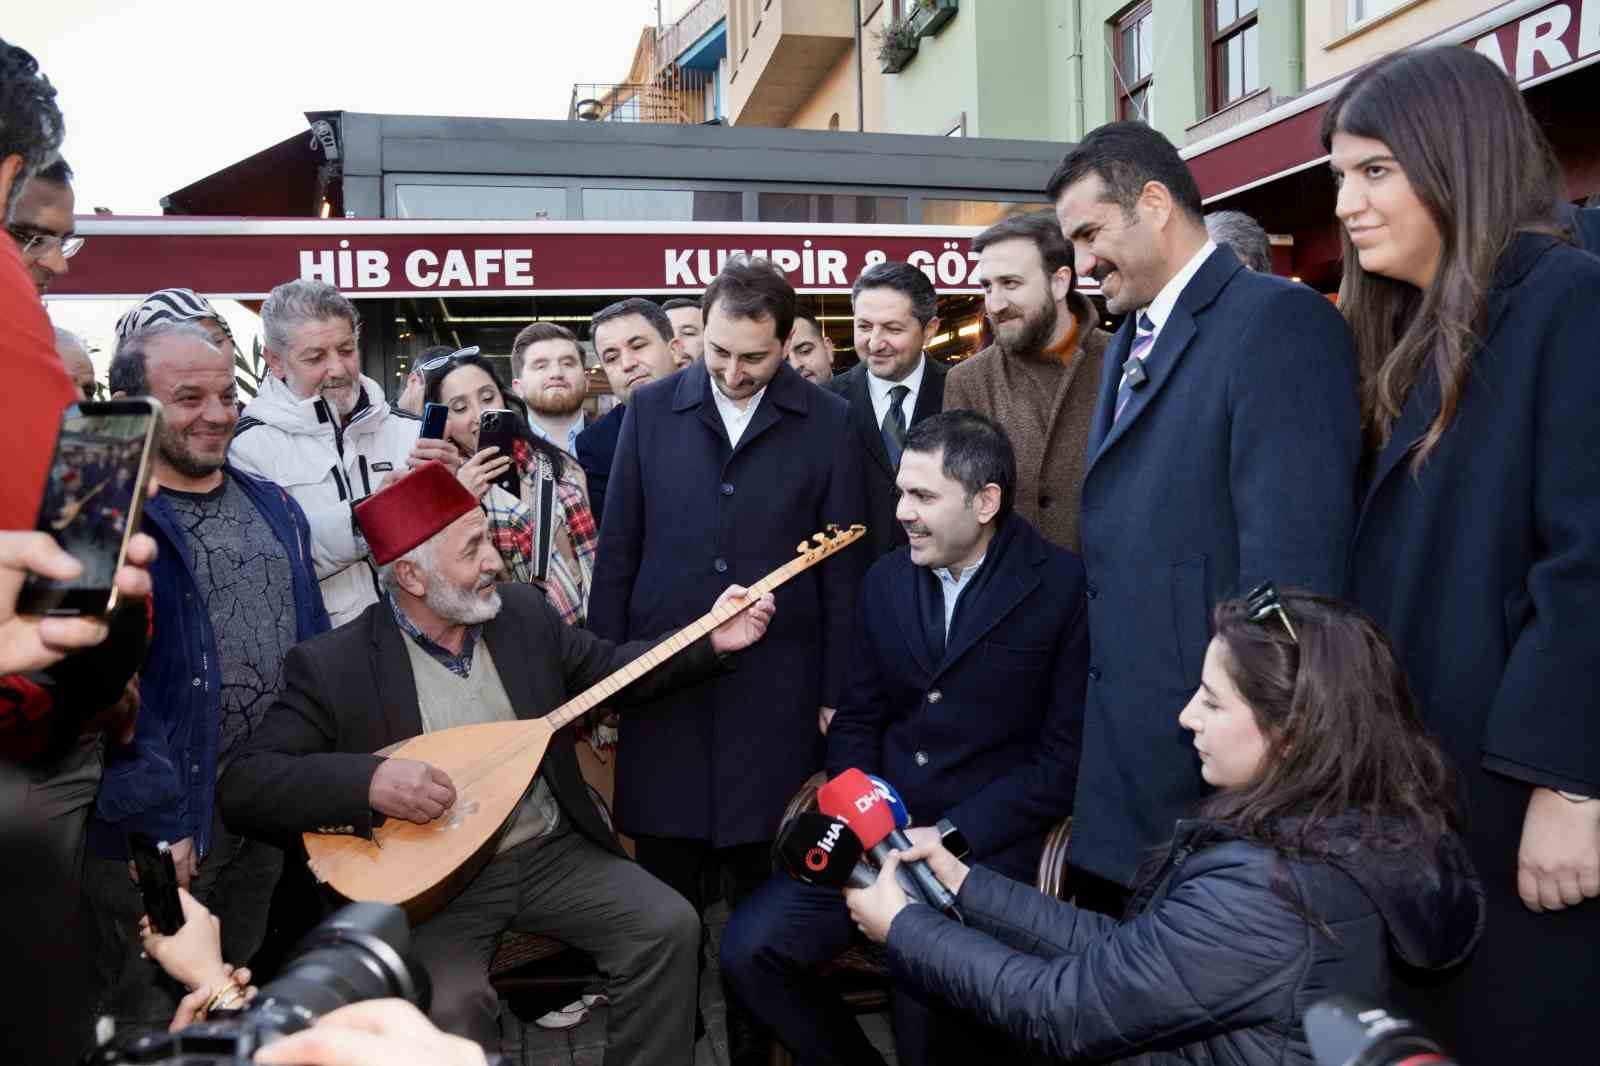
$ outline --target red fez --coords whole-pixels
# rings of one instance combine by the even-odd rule
[[[478,502],[442,462],[430,461],[354,505],[355,518],[378,566],[384,566],[414,549],[478,506]]]

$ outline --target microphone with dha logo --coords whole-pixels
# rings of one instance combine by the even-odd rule
[[[822,812],[845,820],[860,838],[872,859],[881,866],[891,850],[909,850],[913,844],[896,826],[890,803],[891,788],[877,788],[861,770],[852,768],[844,771],[823,786],[818,793],[818,806]],[[902,863],[900,870],[908,874],[917,891],[907,893],[910,897],[932,905],[950,917],[961,920],[961,915],[950,892],[921,861]]]

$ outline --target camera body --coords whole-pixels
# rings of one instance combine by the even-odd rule
[[[347,904],[304,938],[279,977],[263,987],[249,1008],[231,1017],[211,1019],[174,1033],[140,1034],[108,1043],[83,1057],[88,1066],[118,1066],[122,1064],[196,1066],[248,1063],[257,1048],[305,1028],[330,1011],[362,1000],[397,997],[406,999],[426,1012],[432,994],[425,970],[409,958],[410,932],[403,910],[392,905],[366,902]]]

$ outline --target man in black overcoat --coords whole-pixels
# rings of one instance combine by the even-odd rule
[[[867,511],[858,448],[849,431],[847,403],[801,378],[782,358],[794,315],[795,293],[781,273],[764,261],[735,257],[704,293],[704,357],[670,378],[637,389],[624,419],[600,533],[589,618],[595,633],[612,640],[655,639],[691,620],[727,581],[749,584],[796,557],[796,546],[827,526],[862,522]],[[788,800],[822,763],[822,724],[836,706],[847,657],[851,611],[868,552],[855,543],[777,590],[782,610],[763,643],[742,657],[737,672],[638,706],[621,717],[616,783],[618,828],[635,839],[638,862],[701,907],[705,876],[728,880],[734,904],[770,874],[769,846]],[[743,1018],[734,1000],[729,1009],[733,1043],[744,1043]]]

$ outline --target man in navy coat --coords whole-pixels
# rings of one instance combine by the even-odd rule
[[[1077,556],[1048,542],[1013,509],[1017,470],[1011,444],[999,425],[972,411],[946,411],[910,430],[899,467],[897,515],[909,536],[909,550],[899,548],[875,563],[865,579],[855,617],[851,665],[842,703],[828,730],[828,774],[855,767],[895,785],[917,825],[911,836],[948,832],[947,842],[963,837],[973,859],[1019,881],[1033,881],[1045,835],[1072,808],[1088,657],[1087,611],[1083,567]],[[721,940],[721,961],[730,983],[802,1063],[881,1062],[841,1000],[809,975],[850,945],[854,929],[839,891],[806,885],[779,874],[735,912]],[[909,996],[892,997],[898,1062],[908,1065],[994,1061],[998,1039],[947,1015],[937,1019]]]
[[[640,298],[629,298],[608,305],[591,318],[591,335],[596,354],[617,402],[610,412],[585,428],[575,439],[576,456],[585,474],[591,509],[597,524],[602,521],[608,481],[627,404],[637,386],[674,374],[681,347],[674,335],[672,323],[665,310],[653,302]]]
[[[1096,412],[1091,423],[1081,501],[1081,526],[1092,642],[1078,797],[1069,857],[1076,868],[1108,881],[1111,906],[1148,854],[1205,795],[1197,758],[1176,717],[1198,685],[1215,603],[1266,580],[1337,596],[1343,587],[1354,509],[1354,486],[1360,446],[1357,375],[1351,337],[1334,306],[1308,287],[1248,270],[1207,238],[1197,186],[1173,146],[1147,124],[1128,122],[1098,127],[1067,155],[1046,188],[1081,272],[1098,279],[1110,311],[1127,317],[1106,351]]]
[[[845,401],[802,379],[782,358],[794,315],[795,292],[781,273],[765,261],[734,257],[704,293],[704,358],[667,379],[637,388],[624,418],[600,533],[589,618],[594,632],[608,639],[653,639],[691,622],[705,611],[704,590],[754,582],[796,557],[796,546],[824,527],[865,521],[865,488]],[[855,543],[778,588],[778,621],[735,673],[628,710],[620,719],[615,812],[619,830],[634,837],[639,863],[702,909],[705,875],[731,882],[734,904],[770,874],[770,845],[786,802],[822,763],[820,723],[837,705],[847,657],[851,611],[868,558],[865,548]],[[736,1000],[730,1003],[731,1044],[744,1035]]]

